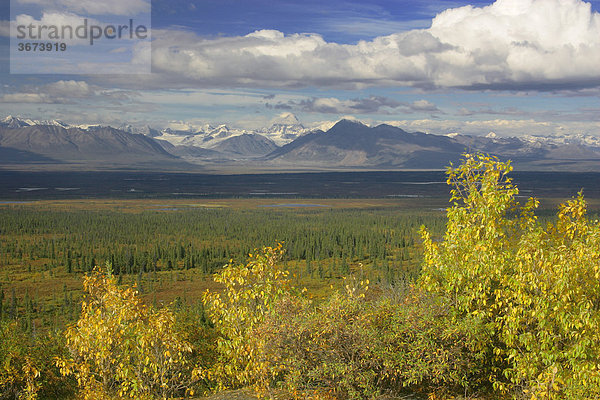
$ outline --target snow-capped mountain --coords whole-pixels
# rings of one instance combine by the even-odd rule
[[[279,146],[282,146],[311,131],[311,130],[302,125],[295,115],[291,113],[284,113],[275,119],[270,127],[267,127],[256,130],[254,133],[267,137]]]
[[[0,162],[15,165],[35,164],[70,165],[88,166],[92,168],[97,167],[123,166],[129,168],[133,166],[147,168],[153,165],[172,166],[178,166],[182,164],[180,159],[169,153],[155,140],[147,136],[131,134],[121,130],[109,127],[97,128],[85,130],[74,127],[67,128],[46,123],[11,128],[7,126],[0,127]]]
[[[179,160],[194,164],[215,166],[249,162],[254,166],[269,168],[375,168],[390,169],[413,168],[440,168],[453,160],[457,160],[464,151],[480,151],[513,160],[517,166],[525,169],[540,170],[566,168],[576,170],[600,170],[600,137],[580,134],[542,136],[538,135],[525,135],[517,137],[506,137],[491,133],[478,136],[455,133],[439,135],[405,131],[398,127],[383,124],[371,127],[355,120],[343,120],[334,124],[326,121],[319,125],[323,129],[307,128],[292,113],[284,113],[272,121],[269,127],[258,129],[246,129],[224,125],[202,124],[174,121],[161,130],[147,126],[124,124],[114,128],[100,124],[88,124],[71,126],[56,120],[43,121],[9,116],[0,120],[0,132],[4,138],[0,145],[0,151],[9,152],[13,160],[22,159],[25,164],[24,152],[28,152],[30,160],[78,160],[98,154],[103,156],[121,153],[125,159],[127,151],[139,158],[149,153],[143,146],[155,146],[152,151],[163,158],[162,150]],[[107,138],[132,144],[121,148],[112,146],[109,154],[99,143]],[[74,150],[63,144],[70,141],[92,143],[87,148],[82,144]]]
[[[40,125],[49,126],[56,126],[68,129],[69,125],[61,121],[55,120],[35,120],[16,117],[10,115],[0,121],[0,127],[15,128],[20,128],[24,127]]]
[[[598,138],[584,135],[554,136],[547,138],[539,136],[511,137],[500,137],[496,135],[479,136],[457,135],[439,135],[405,131],[400,128],[384,124],[371,127],[354,120],[342,120],[325,132],[316,132],[305,135],[271,153],[266,159],[270,164],[282,166],[332,168],[363,167],[387,169],[392,168],[443,168],[451,162],[457,162],[464,151],[476,152],[480,151],[495,155],[502,159],[512,159],[519,168],[537,170],[560,168],[598,170],[600,166],[600,149]]]
[[[115,128],[133,134],[140,134],[164,141],[176,146],[191,146],[209,149],[216,148],[225,140],[238,136],[246,135],[264,142],[260,137],[264,137],[279,147],[288,143],[309,132],[315,130],[305,127],[293,113],[284,113],[272,121],[270,126],[257,129],[246,129],[229,126],[225,124],[216,125],[195,123],[182,121],[172,121],[162,130],[146,125],[121,124]],[[111,125],[95,123],[70,125],[58,120],[38,120],[9,116],[0,121],[0,127],[15,128],[40,125],[57,126],[64,128],[78,128],[84,131],[109,127]],[[245,138],[242,142],[247,142],[249,138]]]
[[[313,130],[302,125],[295,115],[291,113],[284,113],[273,120],[270,126],[257,129],[250,129],[236,128],[223,124],[215,126],[207,124],[205,125],[200,125],[179,121],[171,122],[166,128],[161,131],[161,135],[156,138],[167,141],[174,145],[196,146],[209,149],[217,147],[222,141],[236,136],[247,135],[259,135],[268,139],[278,146],[284,145]]]
[[[32,120],[26,120],[15,117],[9,115],[5,118],[0,121],[0,126],[10,128],[17,128],[29,126],[33,125],[34,124],[29,122]]]
[[[374,127],[370,127],[358,121],[350,120],[341,120],[326,132],[319,131],[307,134],[271,153],[267,158],[270,163],[281,166],[335,168],[361,167],[386,169],[395,168],[444,168],[450,161],[454,162],[458,160],[464,148],[461,144],[448,137],[415,132],[407,132],[398,127],[382,124]]]
[[[600,137],[590,135],[578,134],[574,134],[570,135],[539,136],[526,135],[522,137],[523,140],[532,143],[541,143],[557,145],[581,145],[595,147],[600,147]]]
[[[302,125],[295,115],[291,113],[284,113],[272,121],[272,126],[256,129],[246,129],[231,127],[224,124],[215,126],[208,124],[201,125],[179,121],[172,122],[156,136],[152,136],[156,139],[167,142],[176,147],[174,151],[187,154],[197,154],[190,149],[199,148],[213,150],[236,159],[240,157],[251,158],[263,156],[311,131],[311,130]]]
[[[206,130],[184,135],[179,131],[175,133],[165,130],[161,132],[160,136],[156,136],[155,139],[169,143],[173,147],[170,151],[176,154],[185,155],[186,160],[193,162],[199,158],[205,158],[208,154],[213,158],[247,159],[260,157],[269,153],[279,147],[268,137],[244,130],[231,128],[225,125],[221,125],[216,127],[206,126]],[[200,149],[214,152],[213,153],[199,152],[194,149]]]
[[[157,139],[166,141],[176,146],[192,146],[204,148],[212,148],[222,141],[232,137],[242,135],[249,132],[239,129],[231,128],[226,125],[220,125],[216,127],[209,125],[205,125],[200,129],[196,128],[190,131],[176,130],[169,128],[162,130],[156,138]]]
[[[123,124],[119,126],[118,125],[117,129],[130,133],[137,134],[142,134],[146,136],[153,137],[153,138],[161,135],[160,131],[149,126],[150,125],[139,126],[135,126],[128,124]]]

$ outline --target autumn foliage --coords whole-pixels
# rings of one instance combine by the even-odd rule
[[[230,262],[223,270],[214,276],[214,280],[224,286],[223,292],[205,292],[204,301],[208,308],[208,312],[218,334],[216,346],[217,360],[210,368],[197,370],[197,374],[215,382],[218,390],[253,384],[257,384],[261,387],[268,387],[271,380],[277,376],[278,369],[271,360],[264,356],[263,349],[266,344],[264,336],[258,334],[258,329],[272,310],[277,301],[289,295],[291,289],[288,278],[289,273],[281,268],[278,263],[284,252],[281,242],[275,247],[265,247],[250,254],[246,264],[236,265]]]
[[[110,265],[107,271],[98,269],[84,278],[84,286],[87,296],[83,303],[80,317],[76,324],[69,326],[65,333],[67,346],[72,357],[56,359],[64,375],[74,375],[84,398],[91,400],[107,398],[134,398],[139,399],[170,398],[183,393],[190,386],[191,372],[188,356],[192,350],[190,345],[179,337],[174,328],[175,318],[172,312],[167,308],[155,309],[143,304],[135,288],[122,288],[117,286],[115,277],[110,274]]]
[[[467,155],[463,164],[448,171],[448,183],[453,185],[452,198],[453,205],[448,211],[447,230],[442,242],[436,243],[427,231],[423,230],[425,257],[420,287],[442,299],[452,311],[455,321],[477,318],[490,334],[481,351],[491,355],[480,368],[489,371],[489,379],[497,393],[523,393],[531,398],[578,399],[600,397],[600,223],[586,217],[586,204],[582,194],[560,206],[556,221],[545,226],[539,223],[534,212],[539,203],[531,198],[522,206],[516,199],[518,191],[507,175],[512,169],[510,165],[482,155]]]

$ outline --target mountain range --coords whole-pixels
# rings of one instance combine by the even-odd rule
[[[502,159],[512,159],[518,169],[541,170],[577,170],[600,171],[600,138],[580,135],[543,137],[539,136],[510,137],[429,134],[421,132],[408,132],[398,127],[384,124],[371,127],[354,120],[343,120],[312,130],[303,126],[292,113],[269,127],[253,130],[231,128],[226,125],[213,126],[209,125],[197,126],[182,124],[160,130],[149,126],[139,127],[121,125],[116,128],[96,124],[71,126],[60,121],[39,121],[8,116],[0,122],[0,165],[4,168],[51,168],[185,170],[242,171],[344,170],[353,169],[386,170],[397,169],[441,169],[453,162],[457,162],[464,151],[481,151],[495,155]]]

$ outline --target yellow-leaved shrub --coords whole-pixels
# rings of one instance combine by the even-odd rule
[[[209,317],[213,322],[218,335],[216,346],[217,360],[210,368],[198,369],[196,373],[215,384],[217,390],[220,390],[254,384],[261,388],[268,388],[272,379],[278,374],[278,368],[268,359],[263,357],[264,337],[257,334],[257,330],[278,300],[287,295],[290,290],[288,272],[282,269],[278,263],[284,252],[281,243],[274,247],[264,247],[249,255],[248,261],[244,264],[236,265],[231,262],[221,271],[214,275],[214,280],[224,286],[224,290],[220,292],[207,291],[202,299],[206,305]]]
[[[600,223],[586,218],[586,204],[581,194],[560,207],[556,222],[543,227],[533,212],[539,203],[532,198],[522,205],[516,199],[518,190],[507,176],[512,169],[511,165],[481,154],[474,155],[466,154],[463,164],[448,170],[448,181],[453,187],[446,232],[441,242],[434,241],[429,233],[423,229],[425,255],[420,286],[431,293],[442,297],[453,310],[455,319],[478,317],[492,333],[488,342],[481,351],[494,355],[481,367],[489,371],[489,379],[499,393],[521,392],[532,398],[579,399],[600,398]]]
[[[162,399],[177,397],[185,393],[191,382],[191,366],[189,360],[191,346],[175,331],[175,317],[168,308],[156,309],[143,304],[136,290],[130,287],[119,287],[109,268],[107,272],[97,268],[92,273],[84,278],[83,286],[86,293],[79,320],[65,330],[66,341],[71,357],[55,360],[64,375],[75,375],[83,398],[91,400],[115,398]]]
[[[66,352],[62,338],[59,333],[51,332],[33,333],[26,330],[16,321],[0,321],[0,400],[25,399],[29,400],[38,399],[52,399],[69,397],[73,393],[74,383],[71,379],[62,376],[53,361],[54,357],[64,356]]]

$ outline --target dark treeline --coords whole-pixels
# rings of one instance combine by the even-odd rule
[[[29,260],[44,259],[51,267],[62,266],[69,272],[87,272],[96,265],[110,261],[116,273],[134,273],[173,269],[202,268],[203,272],[210,273],[231,259],[240,260],[261,243],[285,242],[288,260],[318,261],[326,259],[353,260],[369,259],[378,261],[407,260],[417,237],[417,228],[424,223],[441,226],[443,219],[438,216],[416,215],[391,217],[392,211],[378,210],[342,210],[291,212],[283,211],[208,209],[171,212],[146,212],[139,214],[126,214],[115,212],[66,211],[52,212],[1,209],[3,264],[15,260]]]

